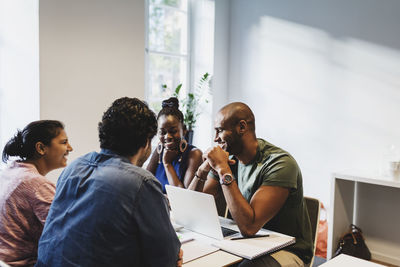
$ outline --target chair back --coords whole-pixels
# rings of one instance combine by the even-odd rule
[[[317,235],[320,216],[320,201],[317,199],[309,197],[304,197],[308,212],[310,220],[312,232],[313,250],[313,256],[311,262],[309,266],[312,266],[314,259],[316,248]]]

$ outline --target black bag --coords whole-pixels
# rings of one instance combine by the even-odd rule
[[[335,257],[340,254],[345,254],[359,258],[367,260],[371,260],[371,254],[368,248],[365,243],[364,238],[363,238],[361,229],[356,226],[352,224],[350,225],[351,229],[349,232],[345,233],[343,237],[340,239],[339,243],[338,248],[335,253],[334,256]]]

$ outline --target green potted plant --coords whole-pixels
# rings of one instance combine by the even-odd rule
[[[185,138],[189,143],[192,143],[193,137],[193,129],[195,128],[195,124],[198,118],[201,113],[199,106],[202,102],[208,103],[207,97],[209,93],[209,85],[211,77],[209,73],[205,73],[197,83],[193,91],[194,92],[189,92],[186,96],[182,97],[180,95],[180,91],[183,84],[179,84],[176,88],[173,95],[178,98],[182,106],[182,110],[184,117],[184,123],[186,127],[186,131]]]

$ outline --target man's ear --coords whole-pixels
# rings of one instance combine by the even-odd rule
[[[36,152],[41,156],[44,156],[46,154],[47,150],[47,146],[46,146],[41,142],[37,142],[35,145]]]
[[[243,133],[242,134],[246,131],[247,127],[247,122],[244,120],[240,120],[239,123],[239,133]]]

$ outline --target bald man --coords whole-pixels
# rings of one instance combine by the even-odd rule
[[[247,260],[242,261],[238,266],[308,266],[312,256],[312,242],[310,221],[303,197],[302,175],[297,163],[289,153],[257,137],[255,133],[255,117],[250,108],[244,103],[236,102],[224,106],[218,113],[215,120],[215,141],[217,145],[207,150],[203,156],[205,160],[198,170],[189,188],[211,194],[216,197],[222,192],[226,200],[230,213],[244,236],[251,236],[255,234],[262,228],[271,230],[296,237],[296,243],[278,252],[251,261]]]

